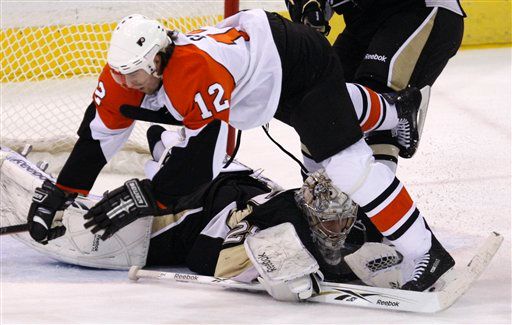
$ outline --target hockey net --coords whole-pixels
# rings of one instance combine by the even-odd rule
[[[63,1],[23,3],[19,2],[3,2],[1,38],[2,50],[1,60],[2,68],[0,74],[2,84],[1,95],[1,111],[0,140],[2,145],[18,150],[28,143],[33,146],[33,151],[47,153],[54,159],[61,154],[64,161],[77,139],[76,133],[87,107],[91,103],[98,76],[105,63],[111,32],[122,17],[136,12],[161,21],[167,28],[188,31],[207,25],[213,25],[224,17],[226,7],[237,8],[233,0],[208,1],[128,2],[69,2]],[[133,162],[133,155],[147,153],[145,133],[149,123],[137,122],[128,143],[122,149],[129,154],[124,160],[129,159]]]

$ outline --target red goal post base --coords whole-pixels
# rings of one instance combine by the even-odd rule
[[[239,10],[239,0],[225,0],[224,14],[224,18],[226,18],[237,13]],[[231,126],[229,126],[228,135],[228,139],[226,151],[229,156],[233,156],[236,140],[236,134],[235,129]]]

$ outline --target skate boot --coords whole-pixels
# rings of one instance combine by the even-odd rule
[[[413,275],[411,280],[406,283],[400,288],[404,290],[419,291],[424,291],[434,284],[438,279],[455,265],[455,262],[451,256],[443,247],[436,238],[432,234],[432,244],[430,250],[422,256],[414,260],[415,266]]]
[[[399,121],[398,126],[391,130],[399,150],[400,157],[405,158],[411,158],[415,153],[418,147],[420,138],[424,123],[430,94],[430,87],[428,86],[420,90],[414,87],[409,87],[396,93],[389,93],[383,94],[387,101],[395,105],[397,112]]]

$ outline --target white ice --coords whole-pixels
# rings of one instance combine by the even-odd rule
[[[431,103],[420,149],[413,159],[400,161],[399,176],[405,184],[437,236],[453,254],[459,267],[467,263],[473,250],[493,230],[505,235],[505,241],[490,266],[468,292],[450,308],[437,314],[431,315],[371,310],[359,308],[308,303],[288,303],[278,302],[263,294],[240,292],[197,285],[144,280],[134,283],[128,281],[126,272],[96,270],[62,264],[45,257],[8,236],[1,236],[1,323],[474,323],[511,323],[511,70],[511,48],[502,49],[461,51],[449,64],[433,88]],[[243,133],[242,144],[238,158],[251,166],[264,168],[267,175],[287,187],[296,187],[300,185],[299,171],[296,165],[273,145],[259,129]],[[299,145],[293,130],[277,122],[272,122],[270,131],[280,143],[298,155]],[[95,192],[121,184],[120,179],[100,182]]]

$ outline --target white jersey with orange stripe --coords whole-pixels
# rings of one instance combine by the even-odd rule
[[[188,34],[178,34],[174,51],[163,74],[163,87],[155,94],[157,107],[166,106],[174,117],[183,122],[186,127],[193,129],[201,128],[215,119],[220,119],[239,129],[248,129],[260,126],[270,121],[276,112],[281,92],[282,70],[278,51],[273,39],[266,13],[262,10],[252,10],[241,12],[223,21],[214,27],[206,27]]]
[[[165,106],[177,120],[181,120],[190,131],[187,135],[194,137],[203,131],[206,125],[214,120],[219,120],[229,123],[239,129],[248,129],[267,123],[274,115],[278,105],[281,89],[282,74],[281,63],[266,14],[262,9],[242,12],[225,20],[215,27],[207,27],[189,34],[179,34],[174,51],[163,73],[163,85],[154,95],[146,95],[140,91],[122,87],[113,80],[109,66],[105,66],[99,77],[97,86],[92,97],[93,101],[86,113],[79,131],[80,139],[80,150],[75,150],[58,180],[60,185],[81,193],[87,193],[102,168],[119,150],[127,140],[134,126],[134,121],[121,114],[120,107],[125,104],[142,107],[144,109],[157,110]],[[205,167],[213,171],[207,178],[196,181],[199,183],[209,181],[219,173],[225,147],[225,128],[222,124],[215,132],[219,133],[216,139],[210,139],[216,147],[212,154],[213,158],[204,160]],[[183,152],[194,149],[181,148],[173,151],[172,156],[180,156],[179,160],[186,156]],[[169,166],[170,170],[179,170],[179,162],[175,162],[177,166]],[[82,161],[95,161],[85,167]]]

